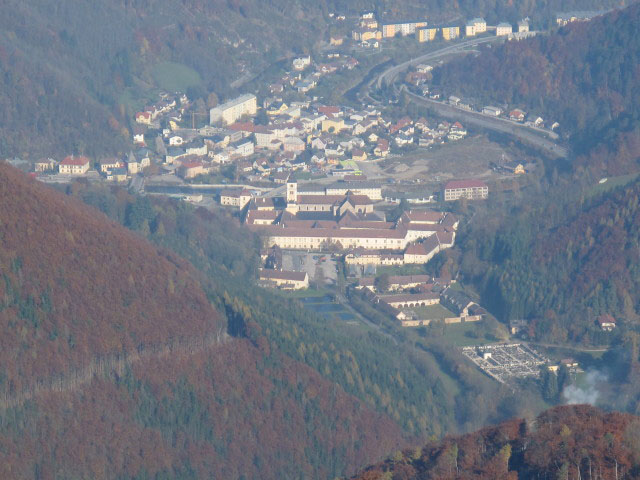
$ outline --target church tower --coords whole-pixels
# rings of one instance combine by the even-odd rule
[[[287,204],[296,203],[297,203],[297,182],[293,181],[289,182],[287,182],[287,193],[286,198]]]

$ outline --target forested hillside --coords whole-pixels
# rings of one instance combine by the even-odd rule
[[[237,93],[230,85],[245,73],[256,74],[278,59],[309,51],[321,41],[326,41],[329,29],[349,33],[352,19],[339,23],[328,15],[335,12],[357,15],[372,8],[383,18],[427,17],[431,21],[462,21],[467,18],[484,14],[491,23],[506,19],[514,21],[527,15],[545,19],[561,9],[610,7],[622,3],[614,0],[541,0],[525,2],[470,0],[458,2],[393,2],[385,0],[350,2],[336,1],[236,0],[231,1],[173,0],[107,0],[94,4],[77,0],[58,2],[47,0],[22,1],[8,0],[0,4],[0,109],[0,157],[81,154],[100,155],[125,151],[134,112],[149,99],[154,100],[159,88],[187,90],[192,99],[203,98],[213,91],[222,99]]]
[[[434,71],[434,83],[451,92],[484,104],[495,103],[521,107],[526,111],[543,117],[547,123],[555,121],[560,122],[560,130],[571,142],[578,157],[574,165],[578,171],[591,171],[594,175],[627,173],[638,169],[637,159],[640,155],[640,87],[638,80],[638,65],[640,61],[640,40],[637,34],[637,26],[640,19],[640,5],[636,4],[623,10],[618,10],[590,21],[571,24],[550,35],[540,35],[530,40],[507,42],[499,48],[483,48],[480,56],[468,57],[452,62]]]
[[[208,281],[185,260],[112,222],[101,213],[36,182],[3,163],[0,167],[0,321],[2,327],[0,361],[0,477],[16,479],[50,478],[164,479],[169,478],[332,478],[355,471],[357,467],[406,442],[398,425],[388,416],[376,412],[309,367],[285,355],[254,329],[248,338],[228,337],[226,312],[219,313],[210,303]],[[142,210],[130,206],[124,213],[128,222],[145,226]]]
[[[534,420],[513,420],[496,427],[486,428],[475,433],[458,437],[449,437],[441,442],[429,444],[420,449],[398,452],[385,462],[367,469],[353,479],[372,480],[393,479],[404,480],[459,479],[516,480],[586,478],[595,480],[637,478],[640,471],[640,418],[618,413],[606,413],[585,405],[572,407],[560,407],[547,411]]]
[[[637,323],[640,301],[638,294],[640,283],[640,232],[639,183],[633,182],[628,186],[588,197],[576,195],[565,198],[553,196],[542,204],[525,206],[514,210],[504,217],[485,212],[462,241],[461,248],[464,253],[460,262],[465,278],[477,285],[488,308],[504,321],[522,318],[531,320],[529,334],[536,338],[556,343],[568,340],[600,343],[609,341],[611,334],[604,334],[596,324],[598,316],[609,313],[630,327]]]
[[[23,174],[4,164],[0,164],[0,267],[3,278],[0,284],[0,319],[2,327],[0,355],[1,395],[8,396],[17,395],[37,381],[87,365],[94,358],[136,351],[144,348],[161,347],[170,342],[181,343],[216,334],[225,323],[213,308],[189,264],[168,251],[161,251],[88,208],[26,178]]]

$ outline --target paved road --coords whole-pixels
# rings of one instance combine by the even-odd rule
[[[137,194],[141,194],[143,192],[144,188],[144,178],[142,174],[138,174],[134,176],[133,176],[130,183],[130,187],[129,187],[133,192]]]
[[[434,100],[423,97],[412,93],[403,88],[403,89],[410,99],[416,103],[427,106],[435,110],[441,115],[448,118],[461,118],[464,122],[511,135],[528,144],[543,150],[555,157],[566,157],[568,153],[567,149],[542,136],[543,134],[539,129],[535,129],[500,118],[493,118],[480,113],[463,109]]]
[[[494,37],[487,37],[474,39],[451,45],[441,49],[404,62],[388,69],[381,73],[375,82],[377,88],[381,88],[383,83],[390,84],[394,82],[400,72],[407,69],[412,65],[435,59],[450,54],[459,52],[470,46],[485,43],[496,42],[494,41],[504,40],[504,37],[492,36]]]
[[[463,118],[464,122],[511,135],[523,142],[545,151],[554,157],[567,157],[568,150],[545,137],[552,137],[557,134],[550,132],[546,132],[539,129],[518,124],[502,118],[492,118],[480,113],[459,108],[444,103],[419,96],[409,92],[403,86],[400,90],[404,90],[412,101],[428,106],[447,118]],[[396,81],[399,74],[413,65],[435,59],[443,56],[462,52],[467,48],[483,43],[495,42],[505,38],[494,36],[474,39],[455,44],[404,62],[386,70],[368,84],[369,90],[374,83],[378,89],[384,84],[390,85]]]

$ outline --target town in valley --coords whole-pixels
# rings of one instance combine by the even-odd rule
[[[371,322],[349,302],[352,297],[376,310],[402,331],[425,335],[432,329],[461,329],[463,355],[501,384],[537,375],[544,366],[555,373],[560,363],[575,372],[580,366],[571,358],[553,362],[522,341],[528,337],[516,318],[500,335],[478,334],[491,315],[481,304],[478,295],[450,275],[428,266],[455,246],[461,227],[472,219],[474,209],[496,195],[516,195],[522,181],[538,166],[532,149],[562,157],[562,126],[541,111],[529,111],[526,105],[484,105],[431,86],[433,70],[455,57],[474,54],[480,44],[517,41],[539,34],[525,18],[514,25],[504,22],[493,25],[478,17],[459,24],[432,25],[424,19],[390,23],[366,11],[356,18],[331,15],[349,33],[331,34],[322,50],[286,60],[286,69],[258,78],[261,83],[253,90],[238,88],[236,94],[220,102],[214,94],[207,103],[189,98],[186,92],[157,91],[156,100],[140,109],[132,119],[129,152],[113,158],[91,158],[78,152],[62,158],[43,158],[26,166],[37,180],[55,185],[81,179],[120,185],[142,195],[169,195],[202,208],[226,210],[263,240],[258,284],[300,300],[327,321]],[[601,12],[558,13],[557,25],[587,20]],[[412,41],[418,56],[402,58],[394,44]],[[337,83],[358,77],[355,85],[340,97],[332,94]],[[598,319],[603,332],[615,329],[615,318]],[[504,140],[505,135],[527,146],[521,149]],[[16,158],[10,162],[20,166],[25,163]]]

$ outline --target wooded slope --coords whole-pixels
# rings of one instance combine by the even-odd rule
[[[392,479],[397,480],[456,479],[526,480],[545,478],[588,478],[595,479],[638,478],[640,465],[640,418],[618,413],[605,413],[587,405],[568,407],[558,407],[542,414],[534,421],[516,420],[460,437],[448,437],[444,441],[427,445],[421,449],[398,452],[385,462],[369,468],[354,478],[360,480]]]

